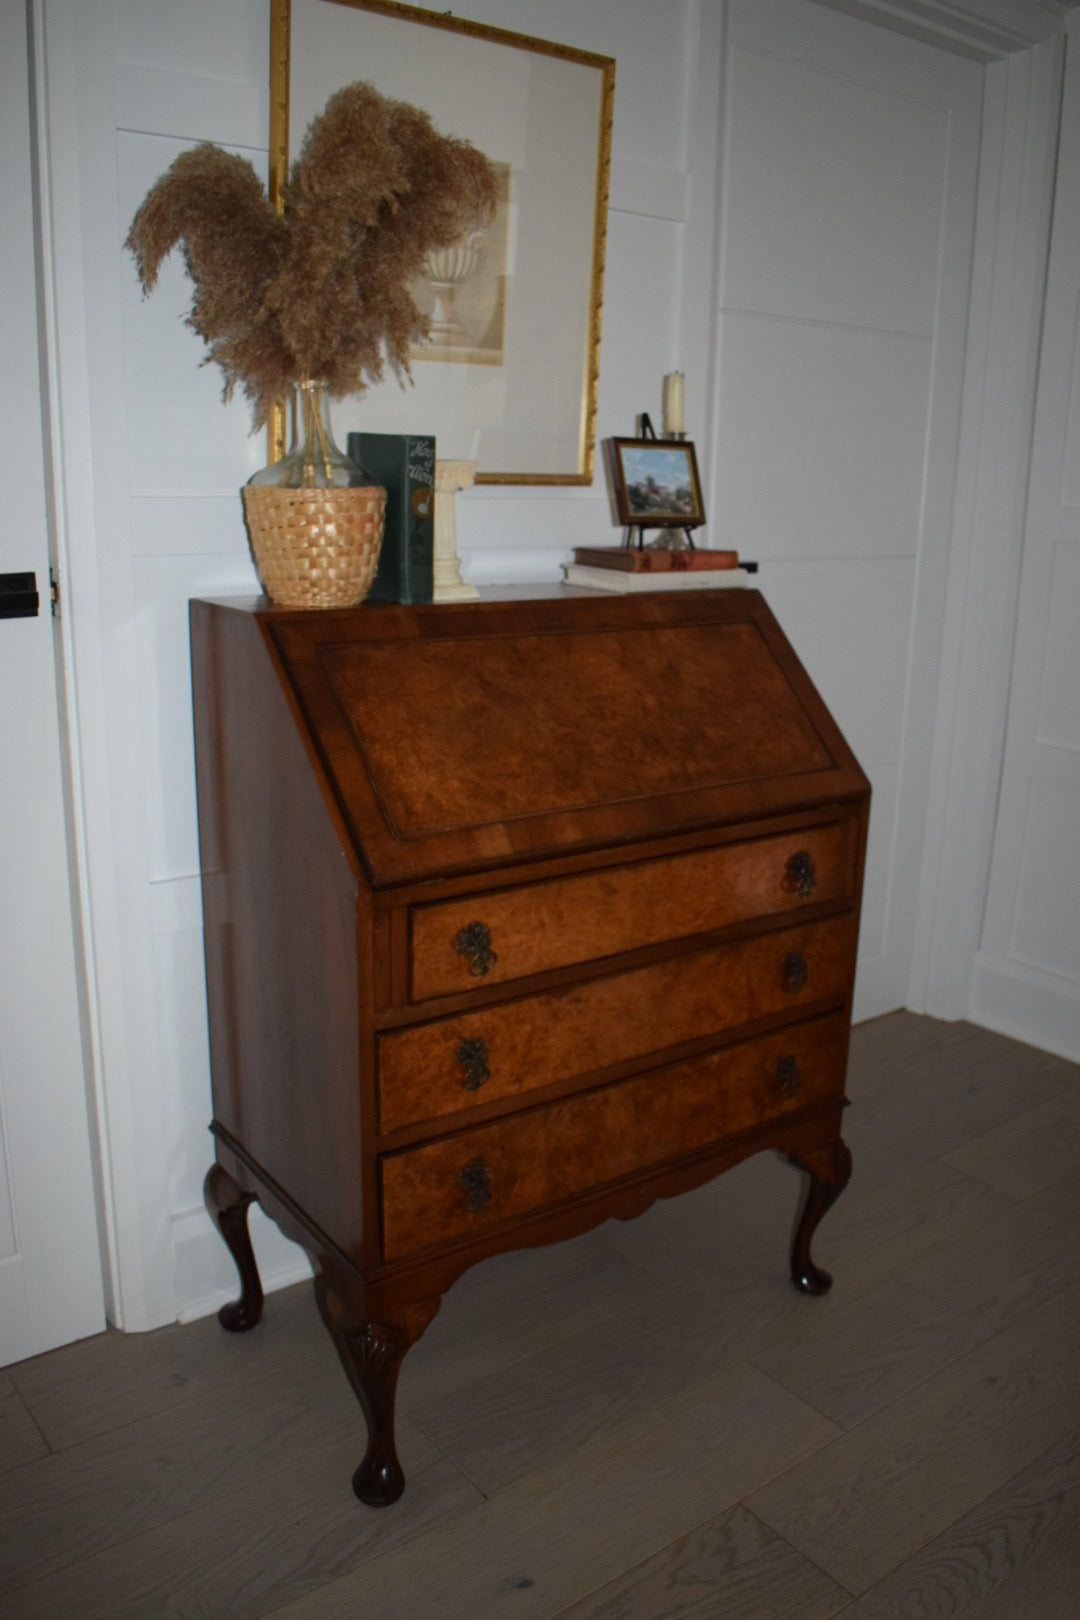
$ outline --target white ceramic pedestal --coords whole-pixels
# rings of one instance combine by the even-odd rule
[[[479,596],[478,588],[463,582],[457,549],[455,500],[457,491],[473,487],[477,463],[470,460],[437,460],[435,468],[434,543],[433,565],[434,587],[433,598],[435,602],[459,602],[476,600]]]

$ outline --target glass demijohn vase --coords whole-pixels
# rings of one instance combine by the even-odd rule
[[[298,607],[355,606],[364,599],[374,580],[383,533],[386,491],[337,447],[331,426],[327,385],[319,381],[301,381],[293,400],[291,445],[287,455],[256,473],[241,492],[255,564],[267,595],[280,606]]]
[[[304,381],[297,385],[291,405],[291,424],[290,445],[287,454],[254,474],[249,483],[256,486],[341,488],[371,485],[372,481],[360,466],[344,454],[334,440],[330,414],[330,403],[327,385],[321,382]]]

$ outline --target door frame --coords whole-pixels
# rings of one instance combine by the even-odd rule
[[[112,306],[87,307],[87,249],[82,224],[84,210],[107,222],[111,241],[124,239],[115,196],[115,8],[95,0],[30,0],[39,116],[43,331],[50,399],[51,492],[60,613],[68,626],[64,675],[72,801],[72,839],[82,920],[87,1044],[101,1168],[101,1224],[107,1256],[106,1299],[109,1322],[126,1331],[146,1331],[177,1319],[168,1189],[167,1138],[155,1037],[154,945],[145,839],[139,837],[142,786],[126,738],[138,735],[138,668],[132,583],[109,567],[96,535],[111,524],[126,521],[126,469],[122,434],[92,410],[91,376],[113,373],[112,398],[123,400],[119,305],[115,274]],[[109,285],[108,274],[97,272],[93,285]],[[123,712],[117,712],[116,693],[125,694]]]
[[[4,264],[11,281],[6,318],[12,388],[5,425],[8,448],[23,476],[15,492],[4,566],[34,570],[38,600],[36,614],[3,621],[3,646],[16,697],[9,716],[12,776],[5,799],[5,892],[8,902],[4,979],[3,1168],[12,1213],[11,1248],[4,1243],[2,1365],[14,1363],[105,1328],[105,1307],[97,1206],[95,1131],[89,1113],[79,918],[70,848],[71,811],[63,679],[65,624],[51,615],[52,529],[48,495],[49,444],[41,423],[48,387],[41,368],[36,172],[39,134],[32,37],[23,0],[4,0],[4,200],[10,233]]]
[[[1010,690],[1053,204],[1065,50],[1064,34],[986,68],[980,182],[959,458],[929,800],[908,1005],[943,1019],[961,1019],[972,1014],[975,976],[990,870]]]

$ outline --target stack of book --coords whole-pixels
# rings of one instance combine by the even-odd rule
[[[581,547],[574,549],[574,563],[564,565],[567,584],[622,593],[650,590],[745,588],[751,569],[741,564],[737,552],[730,550],[709,550],[702,548],[671,550],[619,546],[599,548]]]

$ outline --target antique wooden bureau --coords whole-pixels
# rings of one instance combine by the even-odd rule
[[[694,1186],[760,1149],[779,1149],[809,1177],[790,1258],[795,1285],[814,1294],[830,1284],[810,1258],[811,1235],[851,1172],[841,1124],[869,793],[864,776],[759,593],[739,590],[609,596],[556,588],[478,604],[297,612],[253,600],[191,603],[199,810],[216,1149],[205,1198],[240,1270],[242,1297],[220,1313],[225,1327],[243,1331],[259,1321],[263,1299],[246,1223],[253,1198],[313,1256],[319,1306],[368,1419],[369,1445],[352,1483],[363,1502],[390,1503],[405,1486],[393,1439],[399,1365],[463,1269],[506,1248],[561,1239]]]

